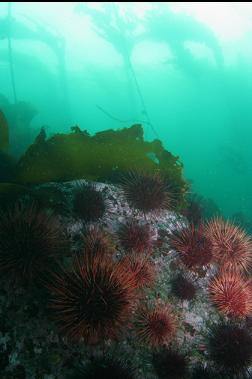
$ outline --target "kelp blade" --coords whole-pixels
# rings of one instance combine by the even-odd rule
[[[4,113],[0,110],[0,151],[7,150],[9,145],[9,134],[8,125],[5,115],[4,117]]]

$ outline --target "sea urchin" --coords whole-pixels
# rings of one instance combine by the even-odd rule
[[[136,324],[137,335],[140,341],[152,348],[156,348],[171,342],[175,336],[176,332],[176,327],[177,325],[175,316],[171,309],[170,305],[158,305],[153,309],[149,309],[144,307],[140,310]]]
[[[208,348],[210,357],[215,364],[217,368],[229,375],[245,378],[246,376],[246,369],[252,362],[252,337],[249,330],[241,326],[229,322],[227,323],[224,322],[213,326],[210,330],[208,342]]]
[[[176,250],[179,254],[181,260],[187,268],[193,271],[208,265],[212,259],[212,244],[209,238],[205,234],[205,228],[203,224],[200,224],[197,228],[194,224],[190,224],[190,225],[182,227],[183,228],[174,231],[170,237],[170,243],[172,248]]]
[[[97,226],[86,226],[83,231],[82,236],[83,244],[83,248],[81,253],[85,255],[89,255],[91,257],[97,255],[105,256],[106,255],[113,255],[115,252],[115,246],[113,238],[111,234],[104,230],[103,230]]]
[[[72,379],[130,379],[134,379],[136,370],[120,359],[109,356],[105,357],[97,357],[93,359],[83,367],[81,367],[74,372]]]
[[[121,246],[127,251],[133,251],[137,253],[151,252],[153,245],[153,232],[148,224],[141,224],[135,220],[130,220],[126,223],[121,225],[118,232],[118,235]]]
[[[16,206],[15,208],[0,214],[0,268],[1,274],[6,276],[7,279],[13,282],[31,283],[31,281],[36,281],[42,278],[45,272],[49,270],[59,257],[62,257],[67,250],[68,244],[58,220],[53,216],[45,212],[39,210],[32,206],[26,208],[22,206]]]
[[[156,271],[153,263],[145,257],[143,256],[139,256],[135,254],[130,254],[123,258],[120,263],[127,272],[132,273],[137,288],[151,287],[153,285],[155,278]]]
[[[186,300],[190,301],[194,298],[196,293],[196,289],[192,281],[184,275],[180,274],[172,280],[171,285],[171,289],[173,294],[178,298],[182,300]]]
[[[213,249],[213,253],[215,261],[220,265],[233,270],[236,269],[248,271],[252,265],[252,242],[250,238],[241,228],[223,220],[219,218],[215,218],[207,224],[206,232],[212,243]]]
[[[164,181],[158,173],[151,173],[136,171],[132,171],[125,175],[122,179],[122,187],[125,197],[128,202],[130,206],[146,214],[150,212],[158,213],[160,211],[168,208],[171,203],[171,201],[167,186]]]
[[[114,263],[110,260],[97,256],[92,258],[76,259],[73,270],[55,274],[52,282],[48,286],[52,294],[51,303],[51,307],[54,313],[54,318],[61,332],[68,337],[74,340],[84,340],[84,342],[92,344],[97,343],[106,339],[113,339],[127,323],[131,315],[135,302],[135,283],[131,274],[125,272],[120,264]]]
[[[75,214],[86,222],[95,222],[102,218],[107,208],[105,200],[102,192],[97,190],[94,184],[79,183],[75,190],[73,202],[73,209]]]
[[[160,379],[188,379],[188,360],[185,354],[179,352],[170,348],[164,348],[158,352],[153,354],[153,365],[155,370],[157,374]]]
[[[221,313],[227,316],[231,317],[244,318],[252,312],[252,290],[251,285],[241,277],[238,273],[229,271],[225,271],[214,277],[210,283],[209,288],[210,297],[212,301]]]

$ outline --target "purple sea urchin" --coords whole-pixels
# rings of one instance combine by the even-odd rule
[[[131,171],[126,175],[122,178],[122,188],[125,196],[130,206],[146,214],[150,212],[156,213],[169,207],[171,203],[169,192],[167,186],[164,181],[158,173],[151,173],[135,171]]]
[[[94,184],[79,183],[75,191],[73,202],[73,209],[75,214],[86,222],[93,222],[97,221],[102,218],[106,210],[106,203],[102,192],[97,190]]]
[[[184,275],[180,274],[172,280],[171,285],[171,289],[173,294],[178,298],[182,300],[190,300],[194,299],[196,293],[196,289],[192,281]]]
[[[108,356],[104,357],[96,358],[92,360],[85,366],[75,371],[74,375],[73,375],[72,379],[83,379],[81,378],[90,379],[132,379],[137,378],[135,374],[136,370],[124,361]]]
[[[179,352],[170,348],[165,348],[160,351],[154,354],[152,359],[154,368],[157,374],[160,379],[187,379],[189,375],[188,371],[188,365],[189,367],[188,360],[186,355]]]
[[[210,356],[217,368],[224,372],[228,375],[245,378],[247,368],[252,364],[252,337],[249,330],[236,324],[223,322],[223,323],[213,326],[210,331],[208,342],[208,348]]]
[[[13,209],[0,214],[0,270],[2,275],[6,276],[7,279],[13,282],[18,281],[28,283],[41,279],[45,272],[51,269],[53,263],[67,251],[68,244],[60,225],[55,217],[33,207],[26,208],[18,206]]]

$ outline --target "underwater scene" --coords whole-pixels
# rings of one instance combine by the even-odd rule
[[[226,2],[0,2],[0,379],[252,379],[252,39],[252,3]]]

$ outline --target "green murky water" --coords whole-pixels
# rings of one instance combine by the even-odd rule
[[[252,71],[251,23],[252,4],[164,3],[76,3],[9,3],[1,2],[0,8],[0,107],[6,111],[10,129],[10,142],[9,151],[15,156],[20,156],[33,141],[43,125],[48,136],[58,132],[68,132],[71,126],[77,125],[83,130],[87,129],[91,134],[106,129],[127,127],[138,122],[144,126],[145,138],[150,141],[158,137],[169,151],[179,156],[184,165],[185,177],[192,182],[192,191],[213,200],[225,215],[231,217],[238,212],[250,222],[252,203],[251,189],[252,179],[251,165],[252,109],[251,105]],[[14,116],[19,102],[29,102],[33,108],[26,109],[17,121]]]

